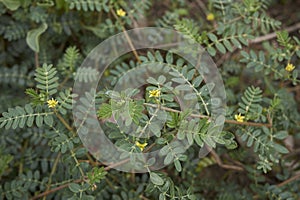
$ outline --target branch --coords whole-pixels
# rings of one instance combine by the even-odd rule
[[[298,179],[300,179],[300,174],[299,174],[295,175],[295,176],[288,179],[277,185],[277,187],[281,187],[289,183]]]
[[[39,194],[32,198],[31,200],[35,200],[48,195],[55,192],[65,188],[69,186],[70,183],[68,183],[60,186],[47,191]],[[83,179],[78,179],[76,180],[75,180],[71,183],[79,183],[83,181]]]
[[[136,58],[138,63],[141,63],[141,61],[135,48],[124,26],[120,19],[119,19],[117,15],[113,9],[111,9],[111,13],[112,13],[115,19],[119,21],[122,27],[122,30],[128,42],[130,47],[133,52],[133,53]]]
[[[223,164],[223,163],[217,153],[213,150],[210,151],[210,152],[216,161],[219,166],[225,169],[228,169],[240,171],[244,171],[244,169],[243,168],[238,166],[232,165]]]
[[[55,111],[55,114],[58,118],[69,131],[74,134],[76,133],[73,129],[65,120],[59,113]]]
[[[262,42],[268,40],[270,40],[277,37],[276,32],[274,32],[263,36],[261,36],[249,41],[248,43],[250,44],[254,44]],[[235,47],[234,48],[232,52],[228,52],[221,57],[216,63],[216,64],[218,67],[222,65],[226,59],[228,59],[230,55],[231,55],[239,48]],[[299,29],[300,29],[300,22],[296,24],[285,29],[283,29],[290,33],[291,32],[295,31]]]
[[[50,174],[47,186],[46,192],[48,192],[50,189],[51,184],[52,180],[52,177],[55,172],[59,161],[61,156],[61,152],[60,154],[59,152],[56,158]],[[44,196],[44,200],[46,200],[46,196]]]
[[[264,126],[269,128],[272,127],[272,124],[268,123],[264,123],[248,122],[240,122],[233,120],[225,120],[226,123],[235,124],[242,125],[251,126],[260,127]]]
[[[69,186],[70,183],[79,183],[83,182],[87,180],[87,178],[85,175],[83,178],[74,180],[74,181],[67,183],[52,189],[44,192],[37,195],[32,198],[31,199],[31,200],[35,200],[43,197],[55,192],[63,189]],[[111,170],[110,169],[123,164],[129,161],[129,159],[124,159],[126,160],[123,160],[119,162],[112,164],[104,168],[105,171]]]
[[[277,34],[276,36],[276,32],[274,32],[263,36],[261,36],[249,41],[249,44],[253,44],[258,43],[265,41],[270,40],[274,38],[276,38]],[[300,22],[298,23],[295,24],[295,25],[288,27],[282,30],[285,30],[290,33],[291,32],[295,31],[300,29]]]
[[[268,127],[272,127],[272,124],[270,123],[267,124],[265,123],[246,122],[240,122],[233,120],[227,120],[229,119],[225,120],[226,123],[242,125],[251,126],[261,127],[263,126]],[[181,111],[166,107],[161,106],[159,105],[147,103],[144,103],[145,106],[147,106],[155,108],[160,108],[162,110],[178,113],[181,113]],[[192,117],[199,118],[203,118],[210,119],[210,117],[206,115],[194,114],[189,115]]]

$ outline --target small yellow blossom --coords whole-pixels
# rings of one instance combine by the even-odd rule
[[[161,93],[160,90],[156,89],[157,90],[153,90],[149,91],[149,97],[159,97]]]
[[[57,106],[58,102],[58,101],[52,98],[52,99],[47,101],[49,109],[50,108],[55,108]]]
[[[290,63],[289,62],[285,68],[286,71],[290,72],[294,70],[295,68],[296,67],[292,64]]]
[[[238,115],[235,115],[235,120],[239,122],[244,122],[244,120],[245,116],[242,116],[240,112]]]
[[[105,70],[104,72],[104,76],[107,77],[110,75],[110,71],[109,70]]]
[[[135,144],[138,148],[139,147],[141,151],[143,151],[145,147],[146,147],[148,143],[143,143],[143,144],[138,142],[137,140],[135,143]]]
[[[206,19],[209,21],[213,21],[215,18],[213,13],[209,13],[208,15],[207,13]]]
[[[123,17],[127,14],[126,13],[123,9],[118,9],[117,11],[117,15],[121,17]]]

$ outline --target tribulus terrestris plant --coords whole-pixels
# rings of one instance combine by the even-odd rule
[[[0,65],[1,108],[0,123],[0,199],[144,199],[198,199],[300,199],[300,112],[300,77],[299,1],[279,0],[168,0],[164,1],[132,0],[0,0],[0,7]],[[162,30],[169,32],[162,43]],[[126,47],[127,52],[112,60]],[[148,44],[152,45],[142,49],[136,46]],[[215,77],[221,77],[221,82],[215,83]],[[94,51],[105,46],[103,52]],[[150,26],[152,29],[136,29]]]

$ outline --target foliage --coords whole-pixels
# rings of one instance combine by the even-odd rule
[[[297,13],[299,5],[296,1],[220,0],[187,1],[181,0],[153,1],[147,0],[0,0],[0,86],[1,90],[0,121],[0,199],[183,199],[300,199],[299,179],[300,112],[299,67],[300,61],[299,16],[291,13]],[[192,64],[171,50],[145,49],[127,53],[111,63],[103,73],[91,66],[79,67],[85,58],[95,46],[112,36],[126,30],[146,26],[155,26],[175,29],[192,43],[200,44],[214,60],[222,77],[226,91],[226,119],[213,117],[212,113],[214,101],[209,96],[215,85],[209,83]],[[98,144],[86,148],[75,127],[84,120],[92,124],[96,121],[109,139],[123,154],[111,155],[101,152],[105,156],[118,156],[120,162],[108,163],[96,159]],[[140,158],[134,154],[157,151],[158,155],[144,163],[147,173],[132,173],[119,171],[114,168],[130,162],[133,172],[141,167]],[[71,90],[75,81],[85,84],[98,81],[102,77],[97,87],[79,98],[77,93]],[[123,86],[133,82],[143,86],[116,90],[116,86]],[[158,170],[152,170],[157,161],[166,166]],[[225,122],[222,132],[213,124]],[[72,110],[77,103],[82,104],[77,113]],[[88,118],[83,114],[95,113],[95,118]],[[135,71],[144,70],[145,74],[130,74]],[[191,103],[189,108],[183,108],[183,102]],[[210,153],[204,157],[203,149]],[[122,9],[123,15],[117,14]]]

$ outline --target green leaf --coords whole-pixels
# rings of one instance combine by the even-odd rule
[[[53,119],[52,115],[47,115],[44,117],[44,121],[47,125],[52,126],[53,124]]]
[[[170,52],[168,52],[166,56],[166,60],[168,64],[172,64],[173,62],[173,54]]]
[[[276,143],[273,143],[273,146],[275,150],[281,153],[285,154],[289,152],[288,149],[281,145]]]
[[[41,127],[43,123],[43,116],[39,115],[37,115],[36,119],[36,123],[37,127]]]
[[[194,87],[198,87],[201,83],[203,80],[204,79],[200,76],[197,76],[192,82]]]
[[[189,196],[188,194],[188,198],[191,200],[196,200],[197,199],[195,195],[190,194]]]
[[[174,82],[182,84],[186,82],[186,80],[182,78],[172,78],[171,80]]]
[[[281,140],[285,139],[288,135],[288,132],[286,131],[281,131],[277,132],[274,136],[274,138]]]
[[[158,78],[158,82],[161,84],[164,84],[166,80],[166,77],[162,75],[161,74]]]
[[[50,7],[54,6],[54,2],[52,1],[46,1],[42,2],[37,2],[37,5],[41,7]]]
[[[194,69],[190,70],[187,74],[187,76],[186,76],[188,80],[191,80],[194,76],[196,71],[197,70]]]
[[[160,137],[161,135],[160,129],[161,129],[158,124],[154,123],[151,123],[149,126],[149,130],[150,128],[151,132],[155,134],[155,136]]]
[[[159,84],[157,80],[152,77],[149,77],[147,80],[148,83],[155,85]]]
[[[74,183],[70,183],[69,185],[69,189],[73,192],[76,193],[80,192],[81,188],[79,184]]]
[[[156,51],[155,54],[155,56],[158,61],[163,63],[164,61],[164,60],[162,56],[159,51]]]
[[[216,43],[216,46],[219,51],[224,54],[226,53],[226,50],[223,44],[221,43]]]
[[[57,92],[58,82],[57,84],[58,76],[56,76],[57,73],[56,68],[53,67],[53,65],[47,65],[45,62],[42,67],[37,68],[35,71],[36,71],[35,75],[35,79],[38,83],[36,87],[44,91],[46,98],[49,98],[49,96],[54,94]]]
[[[177,171],[180,172],[182,171],[182,167],[180,162],[177,158],[175,161],[174,159],[174,164]]]
[[[163,156],[167,155],[170,150],[169,147],[170,149],[169,145],[167,145],[160,149],[160,152],[159,152],[161,156]]]
[[[39,38],[41,34],[45,32],[48,27],[49,26],[45,23],[44,22],[41,26],[35,29],[30,30],[27,34],[26,41],[29,47],[34,51],[38,53],[39,51]]]
[[[240,49],[242,48],[242,46],[238,40],[234,38],[231,38],[231,41],[234,45],[235,46]]]
[[[111,117],[112,115],[112,109],[110,104],[104,103],[100,106],[100,107],[98,111],[97,112],[97,116],[101,119],[106,119]]]
[[[210,33],[207,34],[207,35],[211,41],[216,42],[218,39],[214,34]]]
[[[231,52],[233,51],[233,48],[231,44],[228,40],[224,40],[223,44],[224,44],[227,49]]]
[[[152,172],[150,172],[150,178],[151,182],[155,185],[159,185],[160,186],[164,184],[164,180],[156,173]]]
[[[19,0],[0,0],[0,2],[2,2],[8,9],[13,11],[18,9],[21,5],[21,1]]]
[[[195,142],[199,145],[197,146],[203,147],[204,144],[202,139],[201,138],[199,134],[195,135],[194,138]]]
[[[176,90],[180,90],[187,91],[191,90],[190,86],[186,84],[184,85],[179,85],[175,87]]]
[[[159,200],[166,200],[165,195],[162,193],[160,193],[159,198]]]
[[[96,198],[94,196],[90,195],[83,195],[81,198],[81,200],[93,200]]]
[[[34,120],[34,116],[29,116],[27,122],[26,123],[28,127],[31,127],[33,124]]]
[[[207,48],[208,53],[212,56],[215,56],[216,55],[216,51],[215,48],[214,48],[210,46],[210,47]]]
[[[164,164],[167,165],[168,165],[173,161],[174,157],[173,152],[169,152],[165,158],[164,160]]]
[[[184,131],[180,131],[179,129],[177,136],[177,137],[179,140],[183,140],[185,138],[185,134]]]

